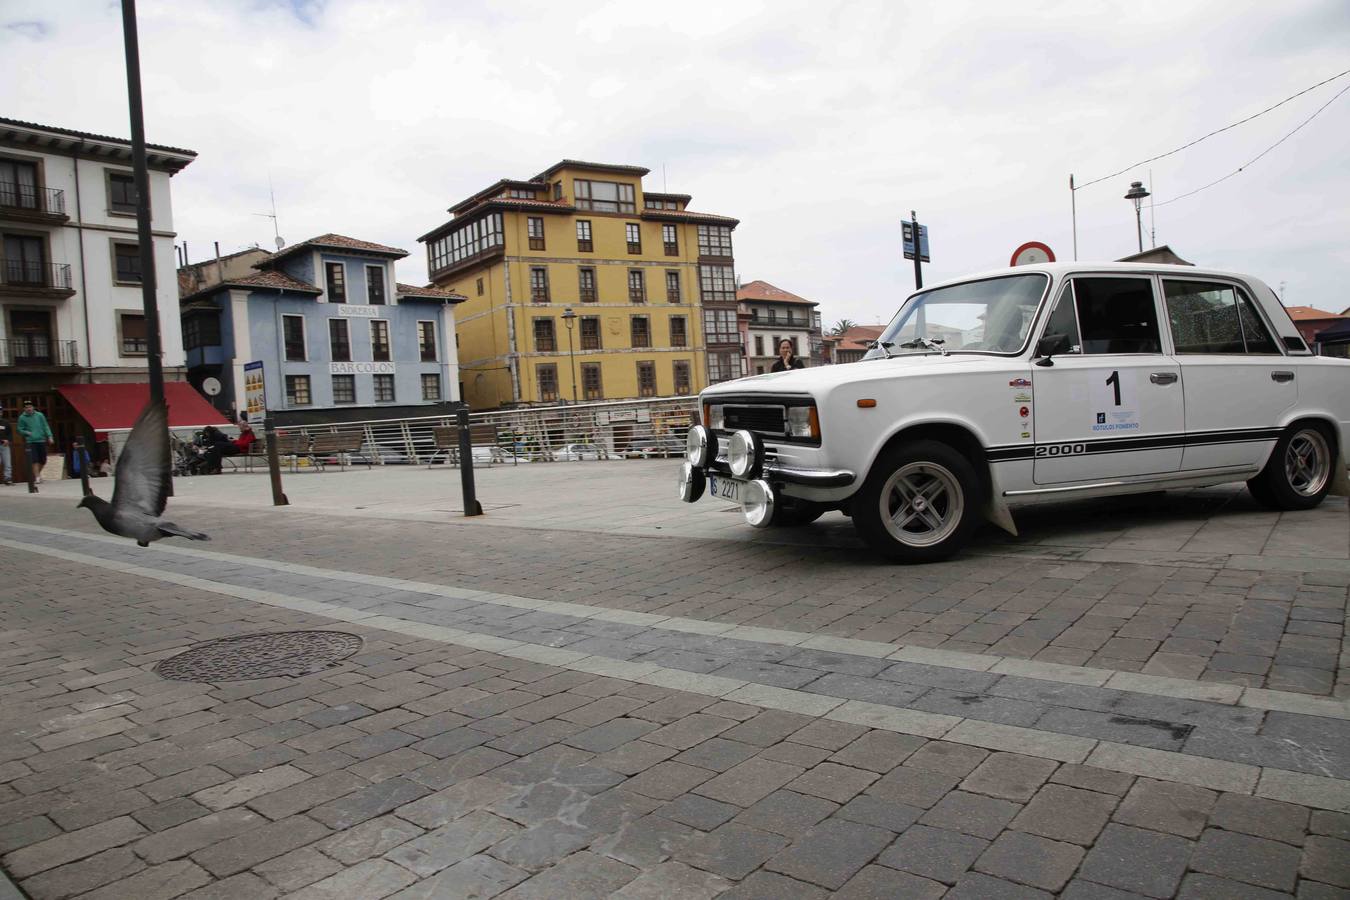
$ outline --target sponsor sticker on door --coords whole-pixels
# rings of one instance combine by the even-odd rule
[[[1091,431],[1099,433],[1137,431],[1140,427],[1140,421],[1135,370],[1116,370],[1106,373],[1099,371],[1084,373],[1089,381],[1087,394],[1091,411]]]

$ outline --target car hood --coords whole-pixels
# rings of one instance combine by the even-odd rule
[[[719,384],[702,392],[702,398],[713,399],[720,395],[740,395],[757,393],[818,395],[841,385],[916,376],[954,370],[1006,369],[1015,361],[1007,357],[969,354],[909,354],[888,359],[875,359],[758,375]]]

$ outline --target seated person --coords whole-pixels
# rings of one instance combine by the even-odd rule
[[[257,439],[248,423],[241,423],[239,437],[232,440],[218,429],[208,426],[203,432],[203,439],[206,444],[205,457],[206,462],[205,469],[207,474],[219,474],[222,470],[221,461],[224,456],[234,456],[246,453]]]

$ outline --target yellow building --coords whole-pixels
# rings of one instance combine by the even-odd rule
[[[695,394],[709,383],[742,376],[744,368],[736,315],[736,286],[731,238],[737,219],[688,211],[689,195],[644,192],[641,181],[648,168],[564,160],[528,180],[504,179],[450,207],[451,220],[418,239],[427,245],[429,275],[435,285],[469,297],[456,311],[462,397],[474,408]]]

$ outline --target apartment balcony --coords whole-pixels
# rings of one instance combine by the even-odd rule
[[[53,340],[42,335],[24,335],[0,341],[0,368],[79,368],[77,341],[72,340]]]
[[[804,317],[761,316],[752,312],[750,323],[753,325],[769,327],[779,327],[806,328],[810,327],[810,321]]]
[[[71,266],[67,264],[4,259],[0,261],[0,292],[6,295],[53,299],[63,299],[74,295]]]
[[[27,221],[47,223],[62,223],[68,221],[65,206],[64,192],[58,189],[46,188],[6,181],[0,181],[0,219]]]

